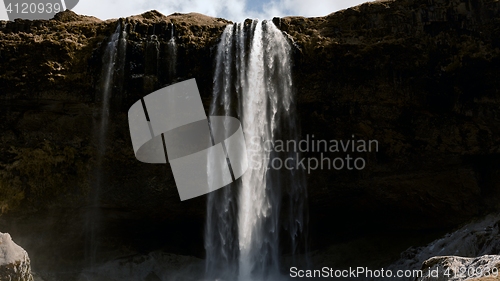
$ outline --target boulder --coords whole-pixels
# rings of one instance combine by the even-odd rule
[[[500,214],[494,213],[483,218],[474,220],[464,225],[460,228],[437,239],[425,246],[419,247],[410,247],[400,255],[400,259],[388,266],[384,268],[395,273],[399,270],[410,270],[408,271],[422,270],[423,273],[419,280],[448,280],[457,281],[472,278],[497,278],[500,273],[495,269],[496,273],[486,276],[486,274],[479,274],[481,269],[490,268],[490,274],[493,267],[500,266],[500,256],[496,255],[500,252]],[[413,274],[406,278],[399,278],[399,280],[414,281],[419,278]],[[390,280],[394,278],[381,279],[384,280]],[[473,273],[472,270],[478,270]]]
[[[500,255],[485,255],[477,258],[470,258],[454,256],[445,256],[433,257],[425,261],[422,266],[422,277],[417,278],[417,281],[460,281],[468,279],[469,280],[481,281],[492,280],[499,280]]]
[[[18,245],[14,243],[9,233],[0,233],[0,280],[17,281],[33,281],[34,279],[31,272],[30,260],[27,253],[23,248]]]

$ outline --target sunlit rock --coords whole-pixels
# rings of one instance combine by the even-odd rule
[[[34,280],[31,273],[30,260],[26,251],[18,245],[14,243],[9,233],[0,233],[0,280],[30,281]]]
[[[423,263],[422,268],[422,277],[418,278],[417,281],[460,281],[468,279],[481,280],[498,280],[500,275],[498,267],[500,266],[500,256],[496,255],[486,255],[475,258],[470,258],[454,256],[443,256],[430,258]]]

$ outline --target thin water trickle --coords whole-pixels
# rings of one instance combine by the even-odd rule
[[[209,115],[223,115],[236,116],[241,120],[246,140],[250,167],[240,180],[230,186],[209,194],[207,205],[207,221],[205,237],[207,278],[212,279],[220,278],[245,281],[252,280],[270,280],[279,275],[280,261],[280,249],[279,232],[283,229],[290,233],[291,249],[293,255],[298,244],[297,237],[303,238],[305,231],[303,227],[307,222],[304,215],[305,209],[306,192],[303,175],[300,169],[286,170],[270,169],[270,159],[284,156],[265,149],[263,144],[278,138],[298,139],[298,131],[294,108],[290,44],[280,30],[271,22],[252,21],[250,25],[241,23],[227,26],[218,45],[213,90],[214,96]],[[282,200],[288,200],[286,209],[281,208]],[[288,152],[290,157],[297,157],[293,152]],[[286,219],[280,221],[280,215]]]
[[[104,178],[103,167],[103,160],[107,145],[106,141],[108,132],[109,122],[110,99],[113,91],[115,72],[119,75],[123,75],[123,66],[119,65],[124,63],[124,58],[126,51],[126,39],[127,35],[125,26],[122,30],[122,25],[118,24],[115,31],[109,38],[102,60],[102,66],[100,88],[100,96],[97,100],[101,103],[98,122],[94,125],[94,134],[96,138],[97,151],[95,165],[93,171],[93,177],[91,181],[90,200],[90,207],[86,215],[86,246],[85,253],[88,265],[91,269],[95,267],[99,248],[98,235],[100,225],[99,220],[100,220],[99,203]]]
[[[171,83],[175,78],[176,76],[177,52],[177,47],[175,37],[175,27],[171,22],[170,24],[170,38],[167,44],[168,58],[168,77]]]

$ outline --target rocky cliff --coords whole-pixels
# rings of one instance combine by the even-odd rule
[[[314,134],[317,139],[348,139],[352,134],[361,139],[377,139],[380,143],[379,151],[365,156],[368,160],[367,167],[362,172],[343,171],[339,172],[317,171],[309,176],[309,185],[312,220],[331,222],[334,226],[359,223],[360,228],[394,225],[415,229],[453,225],[496,205],[499,187],[498,153],[499,149],[498,99],[499,39],[499,1],[385,1],[370,3],[335,13],[323,18],[286,18],[275,22],[294,39],[300,49],[296,59],[295,78],[304,134]]]
[[[289,17],[272,19],[274,23],[288,35],[294,47],[294,80],[303,135],[328,140],[378,140],[379,152],[355,154],[367,160],[364,170],[315,170],[308,175],[309,213],[313,248],[331,237],[364,233],[376,229],[429,229],[453,227],[483,212],[498,208],[500,173],[500,79],[500,2],[496,0],[396,0],[369,3],[318,18]],[[126,233],[133,228],[135,237],[146,237],[173,252],[202,255],[202,235],[205,207],[205,197],[180,202],[169,167],[138,163],[134,157],[128,130],[127,113],[129,106],[141,97],[172,82],[196,77],[204,103],[210,102],[216,43],[228,21],[195,14],[174,14],[166,17],[155,11],[123,19],[103,21],[65,11],[46,21],[28,21],[0,22],[0,211],[0,226],[13,226],[20,233],[34,227],[49,237],[54,225],[73,236],[81,236],[82,214],[90,204],[87,196],[92,188],[92,169],[97,157],[95,127],[100,118],[101,71],[106,41],[120,23],[128,33],[123,75],[114,81],[111,101],[108,144],[103,163],[104,184],[99,205],[106,222],[103,233]],[[168,70],[168,43],[173,32],[177,45],[176,76],[172,77]],[[152,243],[118,235],[144,252],[151,249]],[[73,259],[84,254],[75,246]],[[43,250],[33,242],[32,248],[35,253]],[[318,153],[308,152],[305,157],[318,157]],[[345,157],[342,153],[328,153],[333,157]],[[53,263],[65,263],[63,257]]]

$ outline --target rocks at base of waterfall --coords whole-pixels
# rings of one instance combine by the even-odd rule
[[[14,243],[9,233],[0,233],[0,280],[32,281],[34,280],[31,271],[30,260],[27,253],[23,248],[18,245]]]
[[[421,268],[421,265],[433,257],[461,256],[468,257],[477,257],[489,255],[497,255],[500,251],[500,214],[495,213],[469,223],[457,230],[442,237],[430,243],[426,246],[416,248],[412,247],[403,252],[398,260],[386,268],[394,272],[397,270],[417,270]],[[414,278],[403,278],[400,280],[413,281]]]
[[[500,275],[499,271],[500,265],[500,255],[485,255],[477,258],[470,258],[454,256],[445,256],[433,257],[425,261],[422,265],[422,277],[418,278],[417,281],[462,281],[468,279],[477,281],[481,280],[486,281],[500,280]]]

